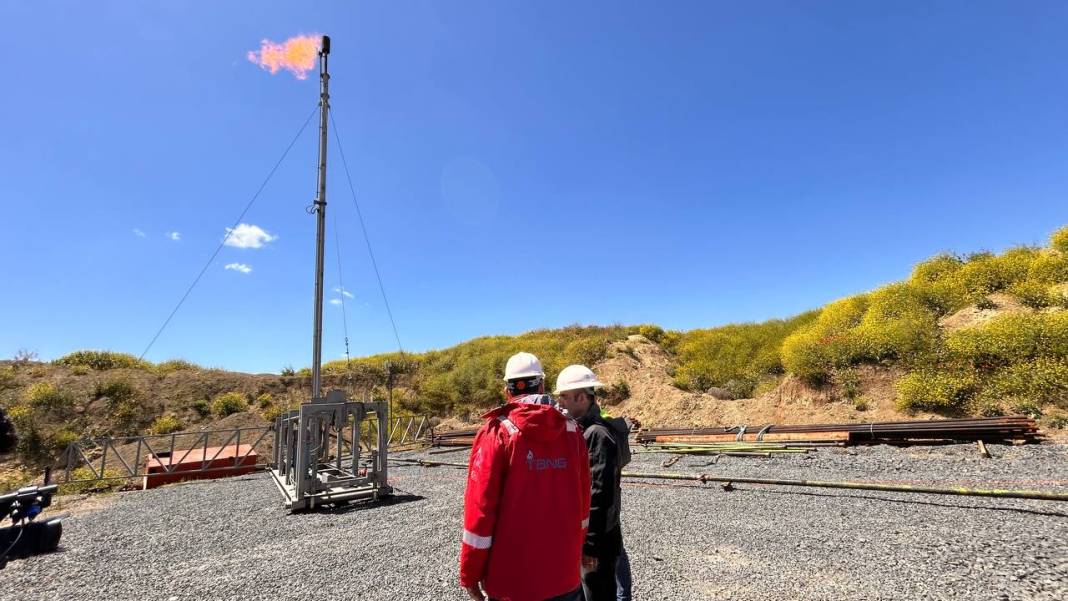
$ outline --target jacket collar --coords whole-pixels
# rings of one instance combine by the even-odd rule
[[[601,409],[595,400],[591,404],[588,410],[580,419],[576,420],[584,429],[595,423],[601,416]]]

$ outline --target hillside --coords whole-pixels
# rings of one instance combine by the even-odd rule
[[[452,416],[451,423],[466,422],[501,401],[501,374],[506,357],[523,349],[540,356],[551,380],[568,363],[590,364],[609,384],[602,403],[641,420],[646,426],[886,420],[907,416],[1027,414],[1039,417],[1047,428],[1063,428],[1068,421],[1068,230],[1062,227],[1043,248],[1017,247],[1000,254],[940,255],[917,265],[907,280],[843,299],[797,317],[680,332],[654,326],[580,326],[477,338],[446,349],[413,354],[386,354],[324,365],[326,385],[345,388],[353,395],[384,398],[391,371],[397,412]],[[154,365],[120,353],[81,350],[51,362],[0,361],[0,404],[20,435],[16,452],[0,458],[30,464],[48,463],[71,441],[85,436],[159,433],[208,427],[222,419],[262,424],[285,408],[295,406],[309,394],[308,371],[253,375],[203,368],[178,359]]]

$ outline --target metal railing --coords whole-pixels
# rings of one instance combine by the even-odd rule
[[[389,446],[401,446],[426,443],[431,430],[430,417],[426,415],[414,415],[410,416],[390,417],[390,430],[387,440]]]
[[[224,476],[227,472],[250,468],[245,461],[255,453],[254,468],[263,467],[270,456],[270,426],[124,437],[102,437],[69,443],[64,455],[64,466],[59,482],[65,484],[141,478],[182,472],[190,475],[200,472],[218,473]],[[228,449],[234,449],[233,455],[222,456]],[[150,465],[159,471],[149,472]]]
[[[273,425],[166,434],[85,439],[69,443],[62,457],[62,470],[57,479],[59,484],[74,484],[135,479],[181,472],[184,476],[207,472],[221,476],[234,471],[265,468],[273,455]],[[430,416],[425,415],[390,417],[387,441],[390,448],[408,448],[427,443],[431,428]],[[368,421],[369,436],[360,441],[370,450],[368,441],[377,440],[377,422]],[[254,464],[245,463],[254,452],[256,457]],[[150,464],[155,471],[149,472]]]

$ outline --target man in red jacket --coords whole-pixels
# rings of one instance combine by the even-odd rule
[[[500,601],[581,601],[580,570],[581,553],[589,518],[591,484],[589,463],[585,443],[578,425],[555,408],[550,397],[544,394],[544,373],[536,356],[521,352],[508,360],[505,374],[507,403],[483,416],[487,420],[475,437],[469,462],[460,563],[460,583],[473,600],[482,601],[485,595]]]

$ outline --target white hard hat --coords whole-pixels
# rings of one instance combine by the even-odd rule
[[[554,394],[570,390],[592,388],[599,388],[605,386],[597,378],[593,371],[583,365],[571,365],[564,368],[558,376],[556,383],[556,388]]]
[[[539,359],[533,354],[524,352],[520,352],[509,358],[506,364],[504,381],[508,381],[516,379],[538,376],[545,376]]]

